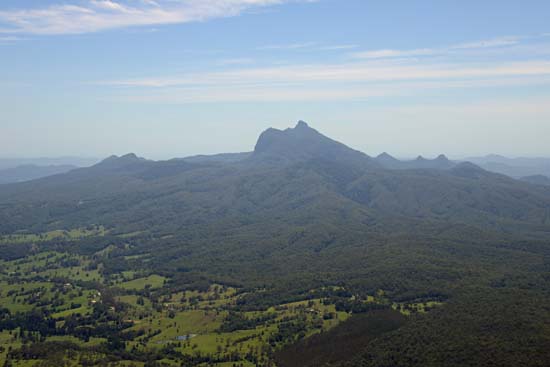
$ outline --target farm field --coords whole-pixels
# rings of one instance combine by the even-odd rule
[[[93,166],[29,182],[0,186],[0,366],[56,367],[60,366],[227,367],[512,367],[521,366],[546,367],[550,358],[550,188],[489,172],[469,162],[452,161],[442,155],[435,159],[399,160],[385,153],[375,158],[339,143],[301,121],[288,129],[269,128],[261,133],[252,152],[154,161],[131,154],[109,157]]]
[[[227,285],[211,283],[205,286],[172,287],[170,278],[159,274],[143,273],[138,269],[106,274],[103,263],[109,257],[103,252],[90,256],[78,255],[47,250],[15,260],[0,262],[0,364],[11,366],[77,366],[81,365],[144,366],[153,359],[160,366],[275,366],[274,355],[282,348],[315,335],[326,333],[359,313],[363,314],[382,309],[407,315],[423,312],[436,305],[435,301],[412,304],[399,304],[390,302],[382,296],[383,292],[361,298],[337,286],[311,290],[303,300],[279,304],[262,309],[248,308],[243,300],[263,290],[242,289]]]

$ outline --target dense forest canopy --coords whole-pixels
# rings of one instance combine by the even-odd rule
[[[0,241],[1,301],[10,304],[0,316],[0,331],[21,334],[8,352],[1,354],[6,361],[51,361],[46,344],[57,338],[57,349],[69,349],[89,362],[194,365],[225,362],[291,366],[303,356],[313,356],[309,365],[354,366],[544,366],[550,358],[550,188],[486,171],[471,163],[454,163],[441,156],[436,159],[401,162],[385,154],[375,159],[320,134],[301,121],[293,129],[264,131],[252,153],[153,162],[131,154],[111,157],[94,166],[24,183],[0,186]],[[191,312],[216,313],[211,322],[221,335],[239,335],[258,349],[248,353],[230,347],[210,353],[194,350],[186,334],[161,350],[146,345],[158,335],[138,327],[137,316],[156,322],[163,315],[177,327],[180,318],[187,320]],[[83,294],[61,315],[49,311],[56,297],[40,306],[40,296],[24,289],[42,282],[46,291],[57,295],[67,283]],[[99,338],[97,346],[88,346],[90,338]],[[58,308],[63,308],[63,297],[58,296]],[[147,286],[134,285],[144,278]]]

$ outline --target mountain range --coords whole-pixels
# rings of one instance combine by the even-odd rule
[[[47,166],[25,165],[13,167],[0,170],[0,184],[23,182],[58,174],[64,173],[79,167],[70,165],[53,165]]]
[[[361,208],[364,215],[404,216],[409,220],[425,218],[441,221],[457,220],[474,225],[494,225],[495,218],[513,223],[527,222],[534,225],[547,224],[547,189],[522,183],[505,176],[486,171],[473,164],[452,162],[442,155],[434,160],[428,160],[421,157],[412,161],[399,161],[386,154],[373,158],[324,136],[301,121],[294,128],[283,130],[270,129],[261,134],[253,152],[249,154],[225,155],[210,158],[178,159],[163,161],[150,161],[131,154],[120,157],[112,156],[91,167],[73,170],[67,173],[18,185],[9,185],[0,191],[0,197],[4,203],[34,200],[37,196],[59,198],[67,205],[66,210],[57,212],[55,220],[70,219],[77,213],[84,216],[107,198],[123,193],[128,201],[120,210],[142,209],[141,202],[152,196],[159,200],[172,198],[181,204],[181,210],[186,211],[186,194],[216,191],[220,199],[216,204],[208,203],[208,207],[239,213],[243,204],[236,200],[236,195],[259,197],[253,202],[247,199],[248,210],[265,210],[278,195],[289,195],[278,204],[292,200],[308,198],[313,201],[327,195]],[[132,201],[138,194],[144,199],[138,203]],[[4,227],[14,221],[6,218]],[[41,208],[35,208],[34,215],[39,215]],[[290,180],[282,180],[280,175],[289,176]],[[12,230],[23,229],[14,224]],[[42,221],[36,221],[35,226],[43,225]],[[76,205],[81,202],[89,204]]]
[[[152,162],[132,154],[110,157],[95,165],[28,182],[0,186],[0,234],[35,233],[100,225],[108,229],[107,235],[77,242],[46,242],[40,246],[90,255],[110,248],[104,271],[108,273],[134,267],[149,268],[172,279],[174,287],[198,280],[230,284],[247,289],[262,289],[262,293],[248,295],[246,307],[259,308],[306,297],[310,289],[338,285],[366,293],[382,290],[390,300],[447,299],[450,306],[421,317],[386,338],[383,345],[376,341],[353,361],[356,366],[435,365],[451,352],[460,354],[450,365],[522,365],[530,351],[539,357],[548,355],[548,334],[545,328],[550,324],[550,311],[539,304],[550,304],[550,243],[550,186],[521,181],[486,170],[470,162],[452,162],[442,155],[434,160],[419,159],[401,162],[386,153],[374,158],[326,137],[301,121],[295,127],[284,130],[269,129],[260,135],[253,152]],[[18,251],[33,251],[33,244],[6,246],[3,256]],[[411,362],[395,364],[388,358],[388,349]],[[502,346],[486,354],[485,342]],[[495,321],[494,309],[504,310]],[[520,310],[527,312],[518,319]]]
[[[0,184],[23,182],[67,172],[73,169],[81,167],[88,167],[96,164],[99,160],[92,158],[68,157],[62,157],[58,158],[0,158]]]
[[[501,174],[530,183],[540,185],[548,185],[550,181],[550,158],[509,158],[494,154],[481,157],[474,157],[457,160],[449,160],[443,153],[434,159],[429,159],[419,156],[415,159],[409,160],[398,159],[385,152],[372,159],[371,163],[375,162],[384,168],[397,170],[416,169],[449,169],[462,162],[468,162],[473,163],[487,171]],[[50,158],[0,159],[0,184],[29,181],[69,171],[78,167],[90,167],[99,161],[94,158],[63,157],[61,158]],[[307,134],[300,136],[299,131],[307,131],[308,124],[300,120],[296,127],[297,134],[289,134],[293,129],[282,131],[274,129],[269,129],[263,133],[254,152],[230,153],[225,153],[213,155],[200,155],[174,159],[191,163],[210,163],[208,162],[235,163],[247,159],[256,152],[260,152],[274,142],[282,149],[271,157],[276,160],[289,159],[285,155],[285,140],[291,145],[304,144],[309,147]],[[334,152],[327,151],[323,153],[327,156],[333,155]],[[298,157],[293,155],[292,160]],[[310,141],[314,146],[315,142]]]
[[[509,158],[493,154],[482,157],[471,157],[466,159],[466,160],[476,164],[485,169],[494,172],[503,174],[515,178],[521,178],[527,176],[542,175],[550,178],[550,158]]]
[[[0,170],[22,166],[28,166],[30,165],[43,167],[46,166],[65,166],[88,167],[93,165],[99,162],[98,158],[74,157],[68,156],[66,157],[49,157],[27,158],[0,158]]]

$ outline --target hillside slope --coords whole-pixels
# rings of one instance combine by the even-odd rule
[[[382,290],[391,301],[423,299],[436,296],[449,302],[449,306],[419,319],[388,337],[394,351],[417,348],[424,335],[435,338],[440,331],[444,336],[464,320],[468,324],[459,329],[459,339],[477,343],[491,341],[506,348],[525,331],[513,329],[518,321],[533,328],[529,338],[538,355],[545,355],[542,347],[549,339],[547,309],[535,305],[550,300],[549,272],[550,246],[550,189],[485,171],[469,162],[442,168],[388,169],[366,155],[330,139],[301,122],[296,127],[282,131],[270,129],[261,135],[253,153],[237,160],[194,160],[149,161],[131,154],[121,157],[111,157],[94,166],[31,182],[0,187],[0,231],[5,235],[27,230],[35,233],[100,225],[108,229],[108,235],[79,241],[46,241],[37,245],[41,250],[62,249],[78,253],[93,254],[110,247],[109,258],[103,270],[108,273],[138,267],[152,269],[172,279],[174,286],[186,284],[194,279],[231,284],[249,289],[261,288],[264,292],[247,295],[242,307],[256,309],[306,297],[310,290],[330,285],[341,285],[367,295]],[[437,365],[429,361],[441,362],[443,344],[436,350],[422,348],[422,358],[411,356],[396,362],[398,366]],[[386,357],[387,345],[376,339],[371,346],[377,354],[357,356],[356,365],[393,365]],[[454,365],[489,365],[480,353],[462,350],[470,345],[457,342],[459,357]],[[507,361],[522,362],[527,346],[503,350],[496,357],[496,365],[511,366]],[[508,316],[525,306],[530,315],[517,319],[492,315],[490,306],[506,305]],[[32,251],[36,244],[1,244],[12,251]],[[482,293],[487,302],[480,306],[477,296]],[[497,320],[499,326],[486,331]],[[514,294],[521,298],[521,302],[514,302]]]

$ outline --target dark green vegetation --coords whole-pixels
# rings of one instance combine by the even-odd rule
[[[277,355],[282,366],[293,361],[293,354],[316,355],[316,365],[387,366],[544,366],[550,358],[550,187],[526,183],[488,172],[470,163],[446,164],[444,156],[422,168],[385,169],[378,161],[329,139],[300,122],[296,128],[283,131],[270,129],[262,134],[253,153],[188,160],[153,162],[131,155],[110,158],[93,167],[35,181],[0,187],[1,306],[9,311],[2,314],[2,340],[9,340],[10,350],[1,355],[16,365],[68,362],[91,365],[105,363],[148,365],[272,365]]]
[[[172,284],[168,278],[139,271],[127,271],[107,276],[102,265],[108,257],[105,253],[87,257],[55,252],[45,252],[16,260],[2,262],[0,303],[4,306],[0,310],[0,359],[9,365],[21,366],[34,365],[45,366],[114,365],[165,365],[169,366],[238,365],[270,365],[274,351],[301,338],[330,329],[349,316],[324,295],[341,294],[341,288],[322,289],[311,292],[307,300],[283,304],[263,310],[245,311],[242,307],[242,300],[248,293],[228,286],[216,284],[182,287]],[[361,301],[374,307],[390,307],[387,299],[379,296]],[[338,299],[351,302],[347,295]]]
[[[389,332],[399,329],[407,321],[405,316],[394,310],[374,310],[368,313],[361,313],[352,317],[329,331],[311,336],[281,350],[275,354],[275,360],[280,367],[296,367],[321,366],[325,364],[336,363],[349,360],[362,351],[368,343]]]

